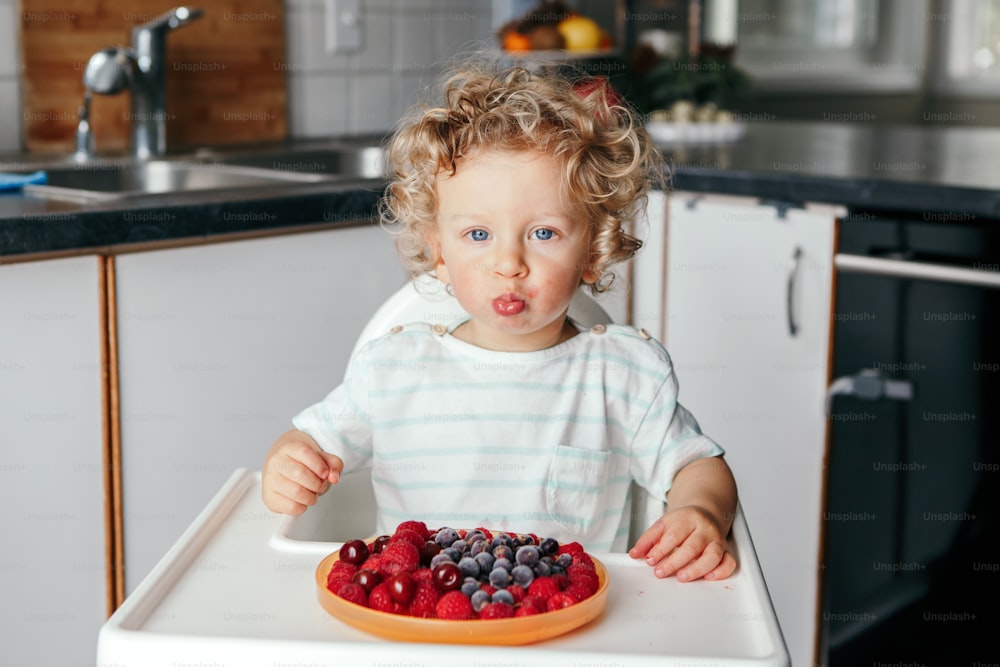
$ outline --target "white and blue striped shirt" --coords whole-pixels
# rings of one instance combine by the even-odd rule
[[[696,421],[677,401],[678,387],[668,354],[661,344],[629,326],[599,325],[553,347],[533,352],[497,352],[465,343],[439,327],[419,323],[400,328],[367,344],[351,361],[343,385],[292,419],[296,428],[311,435],[323,449],[344,459],[346,474],[370,467],[377,506],[378,533],[389,533],[404,519],[424,520],[431,527],[486,527],[579,541],[593,551],[624,551],[629,530],[631,480],[662,499],[678,470],[695,459],[723,454],[722,448],[701,433]]]

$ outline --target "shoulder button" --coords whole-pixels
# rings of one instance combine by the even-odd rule
[[[403,326],[400,325],[396,325],[390,328],[389,333],[391,334],[395,334],[399,333],[403,330]]]
[[[591,327],[591,332],[597,334],[601,334],[605,333],[607,329],[606,325],[602,324],[596,324]]]
[[[447,332],[447,327],[443,324],[437,323],[432,326],[432,330],[436,335],[441,336],[445,335]]]
[[[645,340],[647,340],[651,339],[651,335],[643,328],[639,328],[638,331],[639,336]]]

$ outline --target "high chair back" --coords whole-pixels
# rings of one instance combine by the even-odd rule
[[[447,292],[443,284],[430,274],[423,274],[406,284],[384,302],[370,319],[359,336],[351,353],[352,357],[369,341],[389,332],[392,327],[418,321],[450,325],[468,316],[453,296]],[[664,507],[663,498],[656,498],[633,483],[631,491],[632,502],[629,544],[634,544],[636,538],[662,514]],[[570,305],[568,314],[571,319],[585,327],[613,322],[611,317],[591,296],[580,290],[575,295]]]

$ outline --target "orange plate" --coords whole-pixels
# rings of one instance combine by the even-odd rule
[[[575,605],[558,610],[531,616],[505,619],[459,621],[410,617],[378,611],[349,602],[335,595],[326,588],[327,577],[335,562],[339,560],[339,552],[335,552],[322,559],[316,570],[315,577],[319,602],[327,612],[344,623],[374,635],[395,641],[467,644],[521,645],[542,641],[570,632],[600,616],[606,606],[609,582],[606,568],[597,559],[593,559],[599,582],[598,592]]]

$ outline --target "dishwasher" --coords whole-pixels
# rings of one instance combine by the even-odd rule
[[[971,664],[995,662],[996,605],[1000,560],[996,547],[1000,430],[1000,224],[963,213],[926,213],[916,218],[853,210],[840,224],[833,322],[832,378],[827,399],[829,426],[821,577],[820,664],[833,666],[863,664]]]

